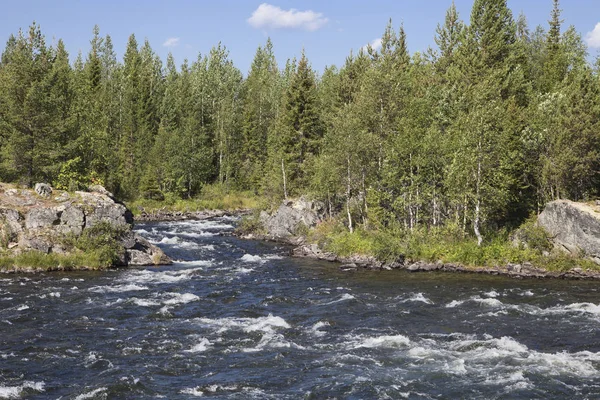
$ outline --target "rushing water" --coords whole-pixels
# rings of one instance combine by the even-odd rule
[[[597,283],[585,282],[520,280],[457,274],[356,271],[342,273],[335,264],[287,258],[288,248],[219,235],[232,229],[232,220],[223,218],[212,221],[138,225],[137,230],[180,261],[169,267],[90,272],[0,276],[0,398],[123,399],[161,398],[294,399],[503,398],[600,398],[600,294]]]

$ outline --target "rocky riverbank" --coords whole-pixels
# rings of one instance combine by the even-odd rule
[[[35,190],[18,188],[7,184],[0,184],[0,255],[4,261],[1,270],[6,272],[19,271],[65,269],[88,269],[91,265],[71,265],[79,260],[85,260],[86,252],[110,251],[115,260],[109,261],[115,266],[137,266],[170,264],[171,260],[160,249],[132,231],[133,223],[133,215],[125,206],[114,199],[112,195],[100,186],[91,186],[88,191],[69,192],[58,190],[54,190],[47,184],[37,184]],[[35,261],[38,265],[27,265],[27,260]]]
[[[574,268],[568,271],[549,271],[542,268],[536,268],[530,263],[526,262],[522,264],[508,264],[503,266],[485,267],[470,267],[452,263],[444,263],[440,261],[433,263],[418,261],[414,262],[401,259],[391,262],[382,262],[371,256],[355,255],[348,257],[342,257],[320,249],[314,244],[303,244],[291,250],[292,255],[296,257],[308,258],[339,263],[339,268],[344,271],[354,271],[361,268],[375,270],[405,270],[411,272],[436,272],[470,273],[505,276],[522,279],[527,278],[536,278],[540,279],[547,278],[570,279],[600,279],[600,271],[588,269]]]
[[[309,258],[339,263],[340,270],[351,271],[362,268],[380,270],[406,270],[412,272],[438,272],[471,273],[507,276],[517,278],[600,279],[600,271],[595,269],[576,267],[566,271],[552,271],[534,266],[529,261],[520,264],[512,263],[490,267],[474,267],[440,261],[433,263],[410,260],[400,257],[390,262],[381,261],[372,256],[356,255],[345,257],[321,250],[317,244],[307,242],[307,238],[303,233],[325,219],[324,208],[317,203],[301,199],[296,201],[284,201],[277,210],[271,214],[264,212],[260,213],[259,222],[263,229],[259,232],[245,233],[240,236],[249,239],[274,241],[294,245],[291,254],[296,257]],[[583,251],[594,261],[599,260],[600,248],[600,207],[565,201],[556,201],[549,204],[539,218],[538,224],[548,231],[557,251],[566,251],[572,254]]]

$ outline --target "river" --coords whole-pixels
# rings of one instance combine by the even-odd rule
[[[336,264],[287,257],[290,248],[270,243],[241,240],[225,233],[232,231],[233,219],[221,218],[210,221],[137,224],[136,229],[179,262],[167,267],[84,272],[0,276],[0,398],[63,399],[183,399],[200,397],[222,399],[459,399],[600,398],[600,294],[597,282],[548,280],[525,280],[475,275],[389,271],[341,272]]]

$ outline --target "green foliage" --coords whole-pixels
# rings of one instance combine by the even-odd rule
[[[260,219],[259,212],[255,210],[254,214],[243,216],[236,226],[236,232],[243,235],[248,234],[262,234],[266,233],[263,225]]]
[[[62,244],[71,250],[73,254],[72,258],[67,258],[64,260],[77,260],[77,257],[83,257],[89,262],[94,261],[91,265],[96,268],[106,268],[116,265],[123,254],[124,250],[121,240],[128,230],[128,227],[115,227],[109,222],[103,221],[88,228],[84,229],[81,235],[77,236],[71,234],[65,237]],[[88,266],[86,263],[81,265]]]
[[[140,199],[127,203],[129,208],[135,215],[139,214],[142,208],[148,213],[156,212],[160,210],[188,212],[207,210],[227,210],[229,211],[261,208],[259,198],[253,191],[241,191],[229,189],[224,185],[215,184],[204,186],[200,194],[194,198],[190,199],[183,199],[177,195],[172,193],[165,193],[164,200],[148,199]]]
[[[525,223],[519,230],[522,238],[528,240],[529,246],[515,246],[510,239],[511,235],[501,232],[480,246],[471,238],[464,238],[460,227],[452,224],[444,227],[409,231],[398,229],[384,229],[373,231],[358,229],[350,234],[340,221],[329,220],[321,223],[309,232],[307,236],[309,242],[315,243],[325,250],[341,256],[363,255],[372,256],[381,261],[393,261],[403,257],[415,261],[454,263],[470,267],[485,267],[504,266],[510,263],[519,264],[530,262],[535,266],[551,271],[565,271],[577,267],[587,269],[598,270],[600,267],[590,260],[577,256],[571,256],[559,251],[548,253],[548,242],[544,232],[534,225],[531,220]]]
[[[104,256],[101,251],[82,252],[78,252],[70,254],[60,254],[52,253],[48,254],[35,251],[30,251],[15,255],[0,255],[0,270],[10,271],[16,269],[31,269],[48,271],[55,270],[101,269],[104,269],[112,265],[106,263]]]
[[[58,189],[71,191],[84,190],[92,182],[83,175],[83,166],[81,158],[79,156],[64,162],[56,179],[53,183],[53,186]]]
[[[512,235],[514,244],[541,252],[553,250],[549,235],[543,227],[539,226],[536,222],[536,217],[531,217],[523,223]]]
[[[118,261],[124,250],[120,240],[122,239],[123,235],[127,232],[128,228],[124,227],[115,227],[110,223],[104,221],[94,225],[90,228],[84,229],[83,233],[79,236],[75,244],[77,249],[85,253],[96,253],[101,266],[108,267],[115,264]]]
[[[462,21],[453,4],[436,30],[437,50],[409,53],[407,32],[389,22],[383,31],[381,47],[351,53],[341,68],[329,67],[321,74],[313,70],[305,53],[278,70],[271,41],[258,48],[246,79],[234,65],[225,46],[221,42],[195,60],[177,65],[171,54],[164,65],[147,40],[141,43],[131,34],[122,60],[117,60],[111,39],[94,26],[88,54],[79,54],[72,64],[61,39],[49,47],[38,24],[9,37],[0,61],[0,174],[3,179],[30,185],[39,181],[53,182],[56,187],[74,190],[98,179],[117,196],[149,210],[165,207],[176,210],[221,209],[272,207],[288,196],[309,193],[325,203],[331,214],[345,215],[335,246],[394,257],[389,247],[432,258],[437,254],[478,263],[520,258],[496,242],[499,231],[516,227],[550,200],[565,198],[582,201],[600,194],[600,73],[587,65],[585,42],[573,27],[563,30],[559,0],[549,4],[549,27],[530,31],[524,15],[515,20],[506,0],[475,0],[468,23]],[[454,248],[439,248],[419,239],[451,228],[462,242]],[[533,243],[524,250],[538,251],[546,245],[533,231],[526,231]],[[474,236],[483,249],[471,249]]]

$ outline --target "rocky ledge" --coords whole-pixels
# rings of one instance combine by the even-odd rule
[[[133,223],[133,215],[124,205],[115,200],[111,194],[99,185],[90,186],[89,191],[78,191],[73,193],[52,189],[48,184],[37,184],[34,190],[18,188],[7,184],[0,184],[0,253],[11,257],[31,250],[43,253],[68,254],[75,250],[70,248],[66,239],[75,240],[88,230],[99,224],[109,224],[117,233],[120,246],[118,266],[164,265],[172,262],[160,249],[132,231]]]

